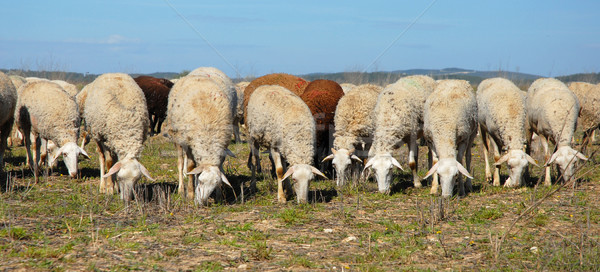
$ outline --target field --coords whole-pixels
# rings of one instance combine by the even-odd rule
[[[542,169],[531,167],[532,176],[525,187],[514,189],[490,186],[484,179],[482,153],[478,139],[473,150],[474,192],[463,198],[442,199],[429,194],[430,186],[414,189],[408,172],[396,172],[392,194],[379,194],[373,181],[347,185],[337,191],[332,180],[312,181],[309,204],[298,205],[293,198],[283,205],[276,202],[276,182],[266,174],[259,176],[258,193],[250,194],[247,189],[250,173],[246,166],[247,144],[231,144],[230,149],[238,156],[226,160],[224,169],[235,190],[224,188],[224,202],[198,207],[176,194],[176,154],[173,145],[160,135],[146,141],[142,162],[157,181],[151,183],[145,180],[137,188],[137,200],[127,205],[114,196],[98,193],[99,173],[95,143],[85,147],[93,159],[80,162],[82,177],[77,180],[68,178],[63,163],[34,185],[31,170],[24,168],[25,152],[23,147],[14,147],[8,154],[0,201],[0,270],[185,270],[204,271],[239,270],[268,271],[307,271],[474,270],[573,270],[600,271],[600,172],[596,166],[600,156],[595,154],[577,173],[581,179],[577,186],[557,184],[551,187],[537,186]],[[426,149],[422,146],[419,165],[421,177],[426,173]],[[397,158],[406,166],[406,147],[402,147]],[[268,159],[263,159],[263,169],[270,169]],[[541,154],[534,154],[534,158],[543,164]],[[600,146],[593,146],[588,152],[595,152]]]

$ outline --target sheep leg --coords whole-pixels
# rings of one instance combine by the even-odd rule
[[[184,196],[185,191],[184,178],[184,153],[183,149],[180,145],[176,144],[175,145],[175,146],[177,150],[177,160],[178,180],[178,193],[180,196]]]
[[[233,131],[234,135],[235,143],[239,143],[241,142],[239,126],[238,122],[236,122],[234,121],[233,127]]]
[[[477,135],[476,133],[473,133],[468,143],[466,148],[465,159],[465,166],[467,170],[471,173],[473,172],[471,168],[472,156],[472,146],[475,139]],[[470,178],[466,178],[465,187],[470,191],[468,192],[473,192],[472,184],[472,180]]]
[[[540,140],[542,144],[544,151],[544,159],[546,163],[548,162],[551,156],[549,153],[548,145],[548,141],[546,137],[542,135],[539,135]],[[546,165],[548,166],[545,166],[545,176],[544,185],[547,186],[551,186],[551,169],[550,165]]]
[[[588,144],[591,144],[590,140],[591,140],[593,134],[595,129],[592,129],[585,131],[583,134],[581,145],[581,153],[585,153],[585,152],[587,148]]]
[[[439,179],[437,173],[433,173],[435,174],[432,174],[432,182],[430,194],[437,195],[439,190]],[[437,163],[438,163],[438,159],[436,151],[433,148],[431,143],[429,146],[429,151],[431,155],[432,161],[431,159],[432,166],[430,166],[430,168]]]
[[[489,136],[488,138],[486,129],[481,126],[480,127],[480,131],[482,142],[482,144],[484,148],[484,152],[485,172],[485,176],[486,182],[488,182],[492,181],[492,176],[489,164],[489,156],[488,158],[490,148],[489,147]],[[496,184],[493,185],[497,186]]]
[[[250,151],[248,159],[248,168],[251,169],[251,177],[250,190],[254,192],[258,191],[257,190],[256,185],[256,172],[257,168],[260,169],[259,150],[258,145],[251,139],[249,139],[249,143]],[[252,162],[252,157],[254,156],[259,159],[255,161],[254,165]]]
[[[417,139],[416,135],[411,135],[408,146],[409,148],[409,166],[411,169],[413,177],[413,184],[415,188],[421,188],[422,186],[420,179],[418,175],[418,150]]]
[[[33,162],[34,176],[35,182],[36,184],[39,180],[39,174],[40,172],[39,167],[40,149],[41,145],[41,141],[39,135],[33,134],[32,133],[33,139],[32,145],[33,153]]]
[[[190,149],[189,148],[185,150],[186,155],[184,159],[184,164],[188,166],[185,167],[187,168],[187,172],[191,172],[196,166],[196,163],[194,159]],[[194,199],[194,195],[195,189],[194,182],[196,175],[188,175],[188,182],[186,190],[186,195],[188,199]]]
[[[24,137],[24,141],[26,149],[27,157],[27,164],[31,169],[32,167],[31,161],[32,163],[33,161],[33,155],[31,150],[32,146],[31,135],[29,131],[25,130],[24,134],[23,132]]]
[[[284,186],[282,178],[283,178],[284,172],[281,157],[279,153],[273,149],[271,149],[271,155],[273,158],[273,163],[274,161],[277,176],[278,186],[278,202],[283,204],[287,202],[286,195],[284,192]]]
[[[14,118],[10,118],[0,129],[1,129],[0,142],[0,172],[4,172],[4,153],[7,147],[7,138],[10,136]]]
[[[100,192],[103,193],[108,194],[112,194],[114,193],[112,181],[112,177],[104,177],[106,170],[110,170],[110,167],[106,168],[108,164],[106,160],[106,157],[105,148],[101,143],[97,143],[97,148],[99,156],[100,170]]]
[[[457,162],[463,164],[463,156],[465,156],[466,149],[469,144],[468,142],[464,142],[458,145]],[[458,181],[458,190],[459,196],[465,196],[466,194],[465,189],[465,185],[464,183],[462,174],[458,173],[457,179]],[[468,171],[468,166],[467,169]]]
[[[160,134],[161,132],[161,128],[163,123],[165,119],[164,117],[158,117],[157,120],[158,118],[156,126],[156,134]]]
[[[499,172],[500,172],[501,165],[496,165],[494,170],[493,179],[493,186],[500,186],[500,176]],[[494,154],[494,162],[497,162],[500,158],[500,150],[497,144],[494,139],[490,139],[490,142],[493,148]]]

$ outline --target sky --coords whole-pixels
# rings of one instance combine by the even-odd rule
[[[513,71],[550,77],[578,73],[600,72],[600,1],[522,1],[460,1],[438,0],[408,1],[266,1],[114,0],[42,1],[1,1],[0,10],[0,69],[52,70],[98,74],[113,72],[133,73],[180,72],[204,66],[218,67],[231,77],[261,76],[268,73],[283,72],[297,75],[317,72],[386,71],[413,69],[439,69],[455,67],[474,70]]]

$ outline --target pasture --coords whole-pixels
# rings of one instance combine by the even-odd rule
[[[141,161],[157,182],[142,181],[137,187],[137,198],[127,206],[117,195],[103,195],[98,192],[99,174],[96,147],[92,141],[86,148],[92,159],[80,162],[81,179],[69,179],[63,163],[34,185],[31,170],[25,168],[25,148],[15,146],[7,155],[0,196],[0,270],[150,270],[165,271],[182,270],[205,271],[239,270],[268,271],[303,271],[480,270],[569,270],[600,271],[600,172],[596,165],[600,157],[596,144],[587,150],[591,159],[578,170],[579,183],[574,187],[570,184],[545,187],[539,183],[543,169],[531,167],[531,176],[525,187],[515,189],[492,186],[484,180],[481,138],[477,138],[473,152],[474,191],[463,198],[455,197],[445,201],[429,194],[429,184],[419,189],[413,188],[410,173],[396,170],[391,195],[381,195],[374,181],[351,184],[336,190],[334,180],[320,180],[310,183],[309,203],[300,205],[291,197],[286,204],[277,204],[276,183],[267,172],[259,176],[257,193],[248,193],[250,172],[245,165],[249,149],[245,143],[229,145],[238,158],[227,158],[223,169],[235,189],[225,188],[223,203],[212,203],[207,207],[198,207],[176,193],[177,175],[175,147],[166,139],[157,135],[147,140]],[[419,175],[426,174],[426,147],[420,147]],[[402,165],[406,165],[406,146],[396,156]],[[263,153],[263,169],[270,169],[269,161]],[[542,155],[538,152],[533,157],[543,165]],[[506,166],[501,176],[506,179]]]

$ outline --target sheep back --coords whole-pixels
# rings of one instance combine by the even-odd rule
[[[247,111],[247,124],[250,137],[258,144],[267,148],[276,148],[291,165],[300,164],[312,164],[314,152],[315,136],[315,123],[309,108],[299,97],[287,89],[283,87],[275,85],[265,85],[257,88],[249,100]]]
[[[27,81],[24,77],[16,75],[10,75],[9,77],[18,93],[19,88],[26,83],[27,83]]]
[[[600,125],[600,87],[599,85],[583,82],[572,82],[568,84],[568,88],[576,95],[580,104],[580,112],[578,121],[578,125],[582,127],[583,131],[585,131],[596,128]]]
[[[166,115],[169,93],[173,84],[170,80],[164,79],[148,76],[139,76],[134,79],[135,81],[142,90],[146,99],[147,106],[149,114],[153,114],[160,118],[165,118]]]
[[[84,115],[90,134],[96,141],[100,141],[105,143],[107,147],[115,152],[120,160],[127,156],[133,157],[137,159],[141,154],[148,130],[149,126],[148,112],[144,95],[142,91],[136,83],[129,75],[120,73],[110,73],[99,76],[91,85],[85,102]]]
[[[52,82],[56,83],[61,86],[66,93],[72,97],[75,97],[79,91],[75,85],[65,81],[61,80],[52,80]]]
[[[176,143],[182,146],[190,146],[196,163],[200,165],[220,165],[220,158],[229,143],[231,132],[232,116],[226,91],[216,82],[209,77],[188,75],[180,80],[174,85],[172,93],[169,97],[168,112],[169,134]]]
[[[335,81],[321,79],[310,82],[304,92],[300,97],[307,105],[311,111],[312,115],[315,120],[317,137],[317,144],[324,144],[328,143],[329,131],[330,127],[332,127],[334,123],[334,114],[339,100],[344,94],[343,90]]]
[[[283,73],[276,73],[262,76],[251,81],[244,91],[244,100],[243,104],[244,118],[245,120],[247,117],[246,110],[250,97],[255,90],[257,88],[263,85],[276,85],[281,86],[287,89],[298,96],[302,95],[309,82],[302,78],[295,76]]]
[[[350,150],[356,144],[366,144],[365,140],[373,136],[374,130],[373,111],[376,105],[379,91],[366,85],[361,85],[355,87],[347,93],[340,99],[336,108],[334,119],[335,128],[334,137],[334,148],[339,149],[344,148]]]
[[[0,72],[0,125],[4,125],[5,123],[9,121],[12,123],[12,118],[13,118],[17,100],[17,92],[13,83],[11,79],[7,76],[4,73]]]
[[[32,127],[32,131],[36,131],[43,138],[51,140],[59,146],[62,146],[69,142],[76,143],[79,135],[80,118],[76,102],[59,84],[49,81],[38,81],[25,84],[19,96],[15,115],[20,127]]]

